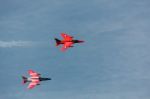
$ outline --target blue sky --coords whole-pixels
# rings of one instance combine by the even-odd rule
[[[78,0],[0,0],[0,67],[1,65],[0,74],[0,99],[50,99],[99,99],[149,99],[150,97],[149,93],[150,89],[150,77],[149,66],[150,52],[149,54],[150,46],[149,44],[150,40],[150,27],[149,29],[150,21],[150,0],[88,0],[84,1]],[[66,32],[78,39],[85,40],[85,44],[76,44],[74,48],[70,49],[64,53],[55,47],[54,37],[62,38],[60,36],[60,32]],[[51,77],[52,81],[41,82],[41,85],[32,90],[26,90],[27,85],[22,85],[22,81],[21,76],[24,75],[28,77],[27,70],[32,69],[39,72],[45,77]]]

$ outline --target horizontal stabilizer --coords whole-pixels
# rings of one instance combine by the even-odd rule
[[[22,82],[24,85],[27,81],[27,78],[24,76],[22,76],[23,81]]]
[[[61,41],[59,39],[55,38],[56,44],[56,46],[59,46]]]

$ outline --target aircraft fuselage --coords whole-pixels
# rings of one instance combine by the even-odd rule
[[[68,40],[63,40],[59,43],[62,44],[63,44],[67,42],[77,43],[81,43],[85,41],[78,40],[66,41]]]
[[[38,78],[34,77],[36,78],[31,77],[33,78],[29,78],[28,77],[27,82],[31,82],[33,80],[37,80],[42,81],[51,80],[51,78],[41,78],[43,77]]]

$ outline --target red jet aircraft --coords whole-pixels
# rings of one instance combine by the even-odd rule
[[[74,46],[73,45],[73,44],[78,43],[82,43],[85,41],[79,40],[75,40],[74,41],[73,36],[67,35],[69,34],[61,33],[61,35],[63,39],[64,40],[60,40],[56,38],[55,37],[56,45],[56,46],[60,46],[58,45],[63,44],[63,48],[62,46],[61,50],[64,51],[69,48]]]
[[[28,86],[28,89],[32,89],[33,88],[37,85],[40,85],[40,81],[52,80],[50,79],[52,78],[44,78],[40,77],[40,74],[32,70],[29,70],[28,73],[31,77],[28,78],[24,76],[22,76],[23,82],[24,85],[26,82],[30,82]]]

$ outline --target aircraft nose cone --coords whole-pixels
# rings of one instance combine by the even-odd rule
[[[53,80],[50,78],[46,79],[49,80]]]
[[[82,43],[85,41],[80,40],[77,42]]]

